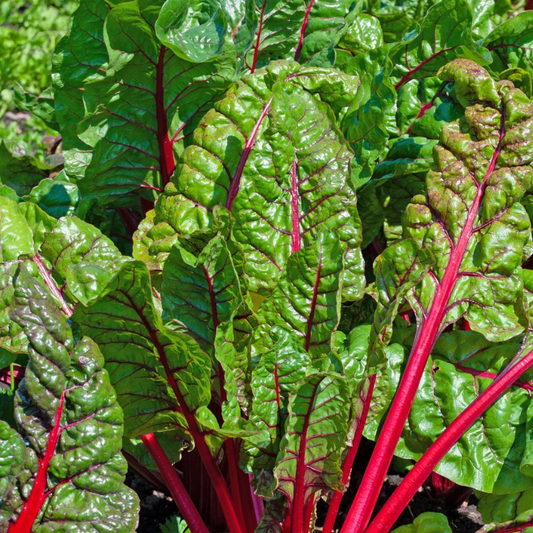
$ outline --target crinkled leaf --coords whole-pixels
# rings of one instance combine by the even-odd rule
[[[18,388],[15,406],[15,417],[21,438],[2,424],[1,464],[5,465],[2,471],[2,519],[18,521],[21,513],[34,519],[32,531],[42,532],[60,529],[66,532],[90,532],[100,528],[108,528],[125,533],[135,531],[137,524],[138,500],[134,492],[123,484],[127,468],[126,462],[120,453],[122,442],[123,416],[107,374],[103,368],[104,360],[95,343],[90,338],[83,338],[75,345],[70,327],[45,288],[35,280],[23,269],[16,281],[17,308],[12,315],[30,340],[29,361],[24,380]],[[9,485],[5,487],[6,475]]]
[[[530,223],[525,210],[519,202],[524,193],[531,185],[532,174],[528,136],[526,132],[533,117],[533,108],[527,97],[508,82],[494,82],[483,68],[467,60],[455,60],[442,70],[441,79],[455,82],[455,97],[465,108],[464,117],[443,128],[441,143],[434,150],[435,165],[426,178],[427,196],[415,196],[405,212],[403,220],[404,233],[431,262],[431,267],[418,286],[409,292],[408,299],[422,324],[432,308],[434,315],[440,309],[439,330],[465,316],[473,328],[492,340],[505,340],[523,331],[523,319],[517,306],[522,290],[520,268],[524,249],[530,238]],[[392,296],[398,287],[389,286]]]
[[[113,243],[96,228],[76,217],[65,217],[60,220],[52,231],[47,233],[41,249],[41,256],[48,260],[53,267],[53,271],[66,285],[71,295],[78,301],[85,305],[95,299],[105,287],[110,279],[121,267],[129,259],[121,255]]]
[[[135,261],[126,264],[118,271],[108,284],[99,300],[86,308],[78,307],[74,315],[75,322],[79,323],[83,331],[92,336],[99,345],[106,359],[106,365],[126,416],[126,436],[133,437],[155,431],[172,431],[189,440],[189,423],[194,415],[202,419],[202,424],[217,427],[216,421],[206,408],[211,399],[211,363],[209,357],[192,338],[180,332],[172,332],[163,326],[153,299],[149,273],[144,264]]]
[[[230,321],[243,303],[243,288],[241,288],[240,273],[235,266],[232,256],[239,252],[236,248],[230,252],[227,242],[221,235],[211,240],[197,256],[178,246],[173,248],[165,264],[163,274],[162,295],[163,320],[170,329],[188,332],[207,352],[212,352],[217,328],[222,323]]]
[[[259,336],[265,336],[274,324],[290,329],[300,340],[301,344],[311,355],[313,359],[327,359],[331,351],[332,336],[338,325],[340,318],[340,312],[343,265],[342,252],[338,238],[332,233],[321,233],[313,246],[303,249],[289,258],[286,268],[278,285],[269,298],[263,304],[259,313],[265,324],[259,332]]]
[[[455,331],[442,334],[435,346],[425,369],[396,454],[404,458],[418,459],[445,429],[493,382],[496,377],[513,359],[520,348],[519,342],[492,344],[477,332]],[[435,469],[438,473],[459,484],[498,494],[520,491],[533,486],[533,449],[531,440],[528,436],[531,430],[533,410],[530,399],[532,374],[528,372],[510,389],[461,437]],[[388,365],[378,379],[370,417],[365,430],[369,436],[375,436],[382,415],[386,412],[398,384],[408,351],[412,343],[413,327],[401,335],[396,333],[393,342],[387,349]]]
[[[297,74],[293,83],[290,75],[298,72],[297,64],[278,62],[265,71],[246,78],[233,87],[224,99],[208,112],[194,134],[194,141],[186,150],[173,180],[156,206],[157,220],[167,222],[183,235],[212,223],[211,210],[218,204],[229,208],[236,220],[233,236],[242,245],[246,259],[246,273],[250,279],[250,291],[269,294],[292,253],[313,243],[321,229],[337,232],[346,246],[344,298],[354,299],[360,296],[362,287],[362,263],[359,249],[360,229],[350,177],[351,153],[335,125],[335,119],[330,109],[298,85]],[[279,81],[274,86],[272,95],[271,84],[279,77]]]
[[[246,463],[249,469],[254,473],[256,490],[260,494],[271,491],[273,479],[270,473],[274,467],[279,448],[283,421],[286,416],[288,400],[306,374],[310,363],[310,358],[293,333],[286,329],[277,326],[271,329],[271,334],[275,341],[271,349],[263,353],[259,362],[253,371],[251,379],[251,388],[253,395],[253,401],[250,414],[250,421],[256,433],[245,440]]]

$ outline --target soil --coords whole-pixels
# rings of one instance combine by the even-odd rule
[[[477,500],[470,490],[457,487],[447,493],[445,497],[437,495],[434,488],[427,482],[419,491],[410,504],[398,520],[395,527],[411,523],[420,514],[426,512],[436,512],[445,514],[448,518],[453,533],[475,533],[483,524],[481,516],[477,510]],[[177,513],[177,508],[169,496],[153,488],[150,484],[133,474],[129,474],[126,483],[138,493],[141,503],[140,521],[137,533],[159,533],[159,527],[171,516]],[[340,527],[346,516],[350,503],[354,497],[373,447],[373,443],[364,440],[361,445],[351,483],[340,509],[336,527]],[[391,470],[384,484],[377,507],[379,509],[385,502],[402,480],[403,474]],[[327,508],[327,504],[321,500],[318,505],[317,514],[316,531],[320,532]]]

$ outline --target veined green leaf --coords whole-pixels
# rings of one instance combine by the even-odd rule
[[[134,492],[123,484],[127,468],[126,462],[120,453],[122,442],[123,416],[107,374],[103,367],[104,361],[95,343],[90,338],[83,338],[75,345],[67,320],[57,308],[47,290],[22,269],[16,281],[17,308],[12,314],[13,318],[23,329],[30,342],[29,356],[30,361],[16,397],[15,416],[20,435],[0,421],[0,453],[1,527],[5,530],[10,523],[22,521],[29,530],[42,533],[60,528],[66,532],[88,532],[96,526],[124,533],[135,531],[137,524],[138,500]]]

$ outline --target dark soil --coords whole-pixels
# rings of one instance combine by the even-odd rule
[[[481,517],[477,509],[477,500],[470,490],[457,487],[444,497],[437,495],[435,489],[427,482],[419,491],[410,504],[398,520],[395,527],[411,523],[419,515],[425,512],[436,512],[445,514],[448,518],[453,533],[475,533],[483,524]],[[131,473],[126,482],[138,493],[141,503],[140,521],[137,533],[159,533],[159,525],[163,523],[171,516],[177,513],[177,508],[170,497],[155,489],[149,484]],[[373,447],[373,443],[363,440],[352,476],[351,485],[343,499],[336,526],[338,528],[342,525],[355,494]],[[404,477],[401,473],[391,471],[383,487],[378,504],[378,509],[383,505]],[[320,531],[327,509],[327,504],[321,500],[318,505],[318,515],[316,531]]]

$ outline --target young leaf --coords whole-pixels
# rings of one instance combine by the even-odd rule
[[[12,313],[13,318],[23,329],[30,342],[29,362],[24,379],[16,393],[15,416],[20,435],[1,422],[1,465],[2,513],[3,529],[11,522],[10,532],[21,533],[44,530],[84,531],[89,515],[93,526],[126,533],[135,531],[137,524],[138,501],[136,495],[123,484],[127,466],[120,452],[122,441],[123,416],[103,365],[104,361],[95,343],[90,338],[83,338],[75,345],[67,320],[58,309],[47,290],[22,269],[16,281],[17,309]]]
[[[392,533],[452,533],[448,520],[443,514],[427,512],[421,514],[414,520],[413,524],[407,525],[394,529]]]

